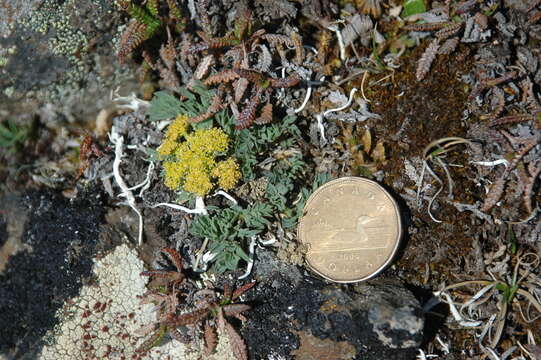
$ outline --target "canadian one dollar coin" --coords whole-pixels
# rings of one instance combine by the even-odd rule
[[[374,181],[358,177],[343,177],[324,184],[313,193],[307,201],[298,228],[298,239],[307,248],[306,261],[309,267],[320,276],[335,282],[345,283],[363,281],[375,276],[391,262],[398,248],[402,232],[401,220],[398,205],[388,192]]]

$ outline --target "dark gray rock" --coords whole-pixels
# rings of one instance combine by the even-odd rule
[[[419,303],[412,293],[398,282],[384,280],[356,286],[355,291],[360,294],[361,298],[357,300],[358,309],[365,312],[361,315],[362,321],[366,320],[371,327],[373,337],[379,341],[383,347],[387,347],[393,349],[404,349],[417,348],[421,343],[423,335],[424,321],[423,313]]]
[[[0,232],[0,239],[9,239],[1,243],[0,250],[3,252],[10,242],[18,244],[19,252],[6,258],[5,269],[0,274],[0,343],[0,357],[5,356],[9,359],[34,359],[39,352],[47,330],[52,329],[56,323],[55,312],[63,305],[66,300],[77,295],[82,285],[82,278],[90,275],[97,244],[99,239],[99,228],[102,216],[102,207],[99,199],[95,196],[86,195],[84,200],[71,201],[60,195],[48,192],[35,192],[25,196],[3,198],[0,202],[0,215],[7,226],[1,227]],[[18,225],[13,227],[12,221],[19,221]],[[18,219],[13,219],[12,214],[17,214]]]
[[[251,359],[267,359],[281,357],[287,359],[361,359],[365,360],[378,359],[414,359],[423,338],[424,328],[424,315],[418,302],[411,292],[399,282],[387,280],[377,280],[364,284],[353,286],[330,285],[301,273],[298,268],[290,266],[285,270],[283,263],[281,271],[272,271],[272,267],[267,266],[268,273],[258,272],[255,277],[259,284],[249,296],[254,309],[248,316],[248,322],[241,331],[248,345]],[[259,255],[264,263],[270,260],[262,250]]]

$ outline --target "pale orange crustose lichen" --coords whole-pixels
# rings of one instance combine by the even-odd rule
[[[182,189],[200,196],[206,195],[216,186],[225,190],[233,188],[242,176],[235,158],[225,156],[229,146],[229,137],[224,131],[218,128],[198,129],[191,131],[187,116],[179,115],[168,128],[164,141],[157,151],[164,159],[165,185],[174,190]]]

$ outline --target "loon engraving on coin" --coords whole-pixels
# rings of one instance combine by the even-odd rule
[[[316,190],[309,198],[306,203],[303,217],[299,220],[298,233],[298,240],[307,246],[306,260],[309,267],[321,276],[332,281],[345,283],[366,280],[376,275],[390,263],[397,250],[402,231],[398,206],[390,194],[374,181],[357,177],[345,177],[328,182]]]

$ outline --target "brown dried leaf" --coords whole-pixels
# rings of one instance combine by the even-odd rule
[[[223,91],[223,84],[221,84],[213,98],[212,102],[206,111],[194,117],[188,119],[188,122],[192,123],[196,123],[204,121],[215,115],[219,111],[225,107],[222,101]]]
[[[382,141],[378,141],[374,149],[371,154],[372,159],[376,162],[382,163],[385,162],[385,149],[384,145]]]
[[[234,69],[234,70],[237,74],[239,76],[248,80],[249,81],[258,85],[260,85],[265,82],[266,78],[264,75],[259,72],[253,70],[241,69]]]
[[[198,80],[201,80],[208,72],[210,68],[214,62],[214,56],[212,55],[207,55],[201,60],[194,73],[193,77]]]
[[[443,55],[447,55],[451,54],[455,50],[459,43],[459,38],[457,37],[453,37],[455,38],[448,39],[445,41],[439,49],[438,53]]]
[[[290,77],[274,79],[270,79],[270,86],[274,88],[286,88],[293,87],[299,84],[300,83],[300,79],[294,76],[288,76]]]
[[[332,39],[332,34],[328,31],[323,31],[319,37],[318,45],[317,48],[318,52],[317,57],[318,63],[324,65],[326,62],[327,55],[329,52],[330,47],[330,43]]]
[[[497,104],[496,102],[496,107],[493,112],[489,115],[489,119],[496,120],[504,110],[505,106],[505,94],[503,90],[497,87],[493,87],[492,89],[492,93],[496,96]]]
[[[532,202],[533,189],[537,178],[541,172],[541,164],[539,161],[536,163],[530,163],[528,167],[529,175],[524,183],[523,201],[526,209],[530,215],[533,211]]]
[[[503,193],[506,181],[504,177],[500,177],[490,188],[490,190],[486,197],[484,202],[481,208],[481,211],[485,212],[490,210],[493,206],[494,207],[501,197]]]
[[[295,45],[293,40],[289,37],[285,35],[275,34],[265,34],[260,37],[265,40],[270,44],[275,47],[278,45],[285,45],[290,48],[293,48]]]
[[[147,39],[146,33],[147,29],[147,25],[144,24],[137,21],[132,21],[128,26],[122,35],[119,43],[119,47],[117,55],[119,60],[120,64],[124,63],[127,56],[143,42]]]
[[[209,77],[204,81],[204,84],[208,86],[221,83],[225,83],[230,82],[238,78],[240,76],[233,70],[229,70],[229,69],[220,72]]]
[[[416,77],[418,81],[421,81],[428,73],[430,69],[431,65],[435,58],[437,54],[439,48],[439,44],[438,39],[434,39],[428,46],[422,56],[418,62],[416,73]]]
[[[261,111],[261,113],[259,117],[255,120],[255,123],[259,125],[267,124],[271,122],[272,122],[273,116],[273,107],[271,103],[266,103],[268,104],[265,104]]]
[[[212,32],[212,28],[210,19],[208,11],[208,0],[198,0],[197,3],[198,12],[199,12],[201,20],[201,24],[204,30],[207,34],[211,34]]]
[[[167,68],[172,71],[176,66],[176,59],[178,54],[177,53],[172,39],[169,34],[169,39],[167,43],[167,44],[161,46],[159,53],[161,58],[164,62]]]
[[[232,325],[225,321],[225,329],[229,339],[232,351],[235,356],[237,360],[248,360],[248,355],[246,345],[241,337],[232,326]]]
[[[212,354],[215,350],[217,345],[217,335],[214,328],[210,326],[208,321],[206,321],[205,324],[204,329],[205,349],[204,353],[208,356]]]
[[[356,4],[359,11],[364,14],[370,15],[375,18],[378,18],[381,14],[381,1],[379,0],[355,0]]]
[[[204,309],[195,310],[189,313],[178,315],[180,316],[172,316],[167,320],[176,327],[196,324],[207,317],[209,314],[209,308],[202,308]]]
[[[165,335],[167,331],[167,326],[163,325],[159,325],[161,326],[146,340],[135,350],[139,353],[143,352],[147,352],[148,351],[158,344],[159,344]]]
[[[151,56],[149,52],[145,50],[142,51],[142,56],[146,64],[153,70],[155,70],[155,66]]]
[[[363,145],[363,150],[369,153],[372,147],[372,138],[371,133],[369,129],[366,129],[361,139],[361,141]]]
[[[533,119],[533,116],[532,116],[528,114],[520,114],[516,115],[512,115],[499,118],[494,120],[489,123],[490,128],[491,127],[510,124],[523,122],[528,121]]]
[[[257,91],[255,95],[252,97],[239,115],[237,119],[236,125],[236,129],[242,129],[250,127],[253,123],[255,119],[256,111],[260,101],[261,92]]]
[[[223,311],[226,316],[234,316],[236,317],[246,311],[250,310],[252,308],[248,305],[244,304],[229,304],[223,306]]]
[[[302,37],[296,32],[291,32],[291,37],[294,43],[295,49],[295,55],[294,62],[299,65],[303,64],[304,54],[304,50],[302,42]]]
[[[256,285],[256,283],[255,281],[246,284],[235,290],[232,295],[231,300],[235,300]]]
[[[175,71],[165,66],[159,61],[156,66],[159,72],[161,80],[160,85],[165,88],[176,91],[180,88],[180,82],[178,77]]]
[[[433,31],[441,29],[455,24],[452,22],[447,21],[443,21],[441,22],[426,23],[418,24],[414,24],[406,25],[402,27],[402,30],[411,31],[420,31],[424,32],[429,31]]]
[[[245,78],[239,78],[233,83],[234,93],[234,102],[239,103],[242,99],[247,88],[249,84],[249,81]]]
[[[443,40],[448,38],[458,33],[462,27],[462,23],[451,23],[451,25],[446,26],[441,29],[435,33],[435,35],[438,39]]]
[[[226,321],[221,307],[217,307],[216,312],[217,312],[216,316],[216,320],[217,328],[222,332],[224,332],[225,329],[225,325]]]

